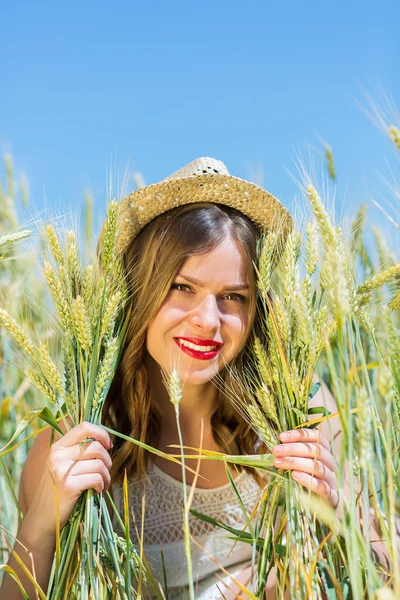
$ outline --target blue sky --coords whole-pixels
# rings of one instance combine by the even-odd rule
[[[31,205],[41,209],[46,203],[54,213],[67,209],[79,212],[85,191],[91,190],[97,202],[96,229],[104,214],[107,174],[112,166],[117,181],[128,167],[141,172],[147,184],[158,181],[198,156],[212,156],[224,161],[232,174],[258,182],[262,172],[264,186],[289,207],[298,188],[287,171],[296,174],[295,157],[299,152],[306,160],[310,151],[320,172],[322,140],[329,142],[334,153],[338,175],[336,202],[339,213],[354,212],[361,201],[368,201],[372,197],[388,197],[382,177],[388,177],[393,154],[390,142],[369,122],[356,103],[366,104],[365,92],[382,102],[384,92],[400,103],[400,43],[398,33],[400,4],[397,0],[377,2],[265,1],[186,1],[106,2],[102,1],[32,2],[15,0],[2,6],[2,90],[0,96],[0,152],[11,151],[17,171],[26,173],[31,184]],[[135,189],[131,179],[128,191]]]

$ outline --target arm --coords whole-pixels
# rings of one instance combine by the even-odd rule
[[[21,543],[15,542],[14,550],[30,571],[34,573],[38,584],[44,589],[49,578],[55,547],[55,535],[41,535],[41,525],[38,519],[32,516],[33,511],[29,511],[33,501],[37,484],[41,479],[46,467],[46,461],[50,446],[50,440],[51,430],[49,429],[38,435],[28,454],[27,459],[22,470],[19,489],[19,503],[24,519],[19,524],[17,538]],[[0,600],[10,600],[22,598],[20,591],[13,579],[5,573],[0,591]],[[36,595],[34,587],[25,574],[15,558],[11,555],[8,565],[14,569],[29,597],[33,599]],[[24,550],[21,544],[31,553],[32,557]],[[55,439],[59,439],[59,435],[55,433]],[[34,564],[33,570],[32,560]]]
[[[106,449],[111,447],[111,441],[106,430],[89,423],[82,423],[69,431],[61,438],[56,434],[54,444],[50,447],[51,429],[38,435],[29,453],[21,474],[19,501],[24,518],[19,527],[17,538],[28,549],[30,556],[17,541],[14,549],[44,592],[48,583],[55,549],[56,527],[56,507],[54,486],[56,487],[59,501],[60,529],[65,525],[83,491],[94,488],[99,493],[109,488],[111,460]],[[6,572],[0,591],[0,600],[16,600],[22,598],[18,585]],[[34,598],[36,594],[34,587],[14,556],[11,556],[8,565],[14,569],[29,597]],[[88,438],[94,438],[92,442],[85,444],[82,449],[79,443]]]

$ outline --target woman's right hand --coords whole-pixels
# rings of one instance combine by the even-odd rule
[[[108,452],[112,445],[109,434],[102,428],[88,422],[83,422],[70,430],[61,438],[52,445],[47,456],[44,471],[24,520],[35,524],[35,529],[39,528],[42,534],[54,537],[56,529],[56,493],[58,497],[60,528],[64,526],[74,509],[76,503],[83,491],[93,489],[98,493],[107,491],[111,482],[110,475],[110,470],[112,462]],[[80,444],[89,438],[94,440]]]

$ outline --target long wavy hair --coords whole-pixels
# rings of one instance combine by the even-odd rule
[[[160,215],[149,223],[130,244],[123,256],[123,261],[132,311],[124,346],[118,366],[103,409],[103,423],[118,431],[152,446],[157,446],[160,433],[160,416],[151,395],[147,372],[143,361],[145,353],[147,329],[166,298],[177,273],[188,257],[206,253],[214,249],[229,233],[242,252],[248,267],[249,283],[251,291],[249,305],[249,330],[246,344],[229,366],[240,376],[247,363],[252,360],[251,346],[257,322],[257,290],[254,265],[256,261],[259,230],[246,216],[233,208],[210,203],[198,203],[178,207]],[[212,416],[211,423],[214,439],[227,454],[252,454],[266,451],[266,447],[258,440],[258,436],[228,400],[227,396],[220,388],[216,411]],[[137,473],[140,482],[143,475],[147,473],[147,451],[129,442],[116,438],[111,454],[113,462],[111,473],[113,481],[122,479],[125,469],[130,474]],[[228,385],[230,369],[225,367],[219,374]],[[259,480],[253,468],[249,470]]]

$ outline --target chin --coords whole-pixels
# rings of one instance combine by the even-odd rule
[[[208,368],[196,370],[192,368],[184,369],[181,370],[177,369],[179,374],[180,379],[183,384],[187,384],[200,385],[208,383],[215,378],[217,374],[221,372],[221,368],[217,366],[213,368]]]

